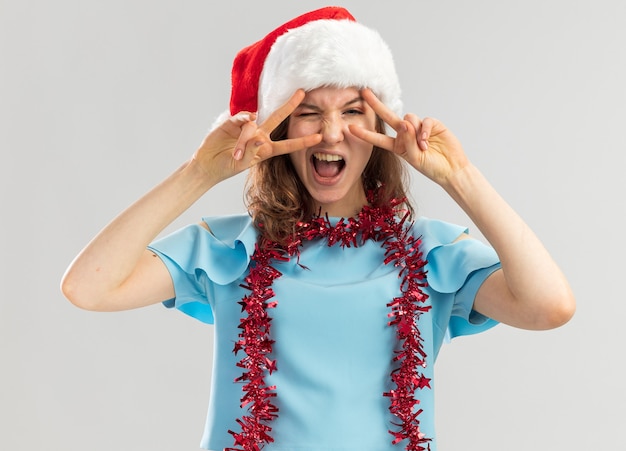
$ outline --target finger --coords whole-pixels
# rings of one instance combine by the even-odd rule
[[[433,129],[435,125],[435,120],[431,118],[425,118],[421,123],[420,127],[418,130],[418,138],[417,136],[419,146],[423,150],[427,150],[429,145],[428,142],[432,134]]]
[[[240,126],[240,134],[233,150],[233,158],[238,161],[242,159],[247,145],[250,140],[255,138],[257,127],[255,122],[249,121]]]
[[[409,122],[413,126],[415,130],[419,130],[421,126],[422,120],[416,115],[412,113],[407,113],[404,118],[405,121]]]
[[[373,131],[364,128],[350,123],[349,128],[350,132],[356,137],[373,145],[390,151],[394,151],[395,140],[393,137]]]
[[[289,116],[301,103],[305,96],[304,90],[298,89],[290,98],[289,100],[271,114],[259,127],[262,130],[269,134]]]
[[[407,122],[411,124],[411,125],[414,130],[413,139],[416,140],[419,148],[424,151],[428,149],[428,138],[431,132],[427,131],[428,135],[425,140],[423,136],[418,136],[419,133],[422,127],[422,120],[416,115],[411,113],[407,113],[404,118]]]
[[[418,144],[416,138],[416,129],[412,122],[406,119],[406,116],[405,119],[402,123],[396,137],[396,147],[394,151],[409,161],[412,159],[411,155],[414,155],[418,148]]]
[[[402,119],[399,117],[392,111],[382,102],[378,99],[370,89],[366,88],[361,90],[361,94],[363,98],[367,103],[374,111],[384,122],[388,124],[397,132],[401,126]]]
[[[256,120],[256,114],[244,111],[243,111],[229,117],[225,120],[217,127],[222,129],[232,136],[238,136],[240,132],[240,128],[244,123]]]
[[[273,156],[281,155],[290,153],[317,145],[322,141],[322,134],[314,134],[301,137],[272,142],[273,150]]]
[[[253,121],[256,117],[256,113],[252,113],[245,111],[241,111],[230,118],[230,121],[235,123],[235,124],[239,126],[246,122]]]

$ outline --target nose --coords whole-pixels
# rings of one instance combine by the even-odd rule
[[[332,116],[325,117],[322,123],[320,133],[325,143],[331,145],[336,144],[344,140],[344,129],[345,125],[341,118],[336,115],[330,115]]]

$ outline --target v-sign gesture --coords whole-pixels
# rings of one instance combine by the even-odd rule
[[[289,153],[318,144],[322,137],[318,134],[272,142],[270,135],[272,131],[298,107],[305,95],[304,91],[298,89],[289,100],[273,113],[260,126],[255,122],[256,114],[241,111],[220,125],[207,136],[193,157],[195,161],[215,184],[239,173],[264,160],[280,155]]]
[[[368,89],[363,89],[361,93],[363,98],[383,121],[396,131],[396,138],[386,135],[366,130],[356,126],[351,126],[350,130],[355,136],[379,147],[393,152],[405,159],[409,164],[424,175],[440,185],[445,185],[452,174],[466,166],[469,162],[460,143],[451,131],[446,128],[444,124],[434,118],[426,118],[422,120],[414,114],[406,114],[403,120],[388,108]]]

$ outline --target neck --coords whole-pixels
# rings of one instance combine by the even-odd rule
[[[353,190],[337,200],[331,200],[324,202],[313,200],[314,207],[313,212],[321,216],[338,217],[342,217],[346,218],[351,217],[356,217],[363,208],[365,206],[369,204],[367,196],[362,187],[358,190]]]

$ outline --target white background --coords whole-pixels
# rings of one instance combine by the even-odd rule
[[[0,0],[0,194],[1,198],[0,401],[0,450],[190,451],[198,448],[209,392],[212,328],[159,306],[124,313],[100,314],[78,310],[62,298],[58,286],[65,268],[90,238],[111,218],[180,165],[194,151],[212,120],[228,106],[231,61],[237,51],[292,17],[325,4],[318,1],[241,1],[233,2],[141,0]],[[619,0],[428,1],[353,2],[343,2],[361,22],[379,30],[395,53],[407,111],[440,118],[459,136],[472,160],[536,231],[570,279],[578,301],[577,316],[565,327],[549,332],[528,332],[502,326],[479,336],[458,340],[443,349],[437,367],[437,416],[440,451],[626,450],[624,368],[624,254],[623,227],[626,101],[626,3]],[[242,178],[236,178],[211,192],[167,230],[198,220],[202,215],[241,212]],[[421,214],[467,224],[467,218],[439,188],[416,175],[411,189]]]

